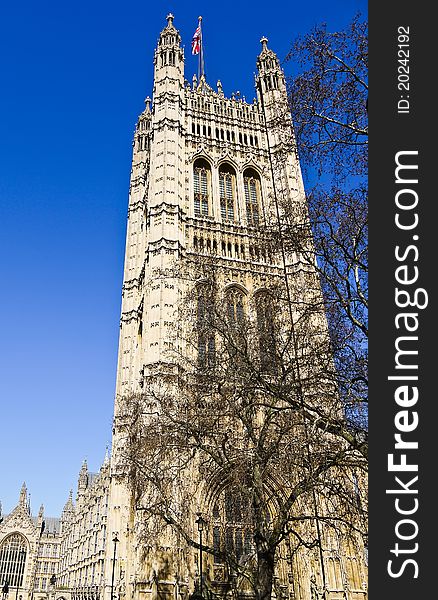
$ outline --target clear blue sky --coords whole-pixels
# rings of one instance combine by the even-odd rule
[[[34,513],[43,502],[48,516],[59,516],[71,487],[75,491],[77,475],[85,457],[92,471],[98,471],[110,441],[117,354],[127,200],[134,125],[147,95],[152,95],[153,51],[168,12],[172,12],[186,48],[186,78],[190,80],[198,65],[191,53],[190,46],[198,15],[202,15],[207,79],[213,85],[220,78],[226,95],[238,90],[250,101],[254,96],[253,77],[262,34],[269,38],[269,45],[283,60],[294,37],[311,29],[314,25],[325,21],[331,31],[344,27],[358,10],[366,15],[367,3],[363,0],[296,2],[272,0],[245,2],[222,0],[218,2],[78,0],[72,3],[51,0],[4,2],[0,10],[0,256],[2,340],[0,362],[0,498],[5,513],[15,506],[23,480],[27,484]]]

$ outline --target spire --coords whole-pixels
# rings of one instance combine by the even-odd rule
[[[281,68],[279,60],[277,56],[267,45],[268,41],[267,37],[263,36],[260,40],[262,47],[261,51],[257,59],[257,65],[258,73],[256,77],[256,86],[259,93],[273,92],[277,97],[279,91],[283,96],[286,92],[284,74]]]
[[[19,500],[19,505],[27,509],[28,509],[27,489],[25,482],[23,482],[20,493]]]
[[[265,36],[261,37],[260,42],[262,46],[261,51],[258,57],[257,61],[257,65],[259,72],[263,68],[271,70],[280,70],[280,64],[278,58],[275,53],[267,46],[268,42],[268,38]]]
[[[87,460],[85,459],[82,465],[79,475],[78,479],[77,496],[77,500],[82,497],[85,492],[85,491],[88,486],[88,471]]]
[[[40,533],[40,535],[42,535],[45,529],[44,512],[44,507],[42,503],[39,509],[37,520],[37,525],[39,529]]]
[[[63,511],[67,511],[73,508],[73,491],[70,489],[68,498],[64,506]]]
[[[174,27],[173,24],[174,15],[171,13],[169,13],[166,17],[168,25],[166,26],[170,28],[173,27]]]
[[[176,43],[179,44],[181,40],[180,36],[178,31],[173,24],[174,16],[171,12],[166,16],[167,24],[161,32],[160,37],[160,44],[165,43],[172,45]],[[174,37],[176,33],[176,38]]]
[[[104,459],[102,466],[103,467],[104,467],[110,464],[109,448],[107,444],[106,447]]]
[[[61,514],[60,533],[62,534],[64,533],[64,529],[72,520],[75,510],[73,502],[73,491],[70,489],[68,498],[65,504]]]
[[[69,520],[69,519],[71,515],[74,511],[73,498],[73,492],[74,491],[70,490],[68,498],[64,506],[62,513],[62,520]]]
[[[183,51],[181,47],[181,37],[178,30],[175,27],[173,23],[173,14],[169,13],[166,18],[168,22],[161,32],[155,52],[155,71],[164,70],[164,74],[173,74],[170,76],[174,77],[176,68],[177,72],[182,70],[183,62]]]
[[[88,468],[87,461],[88,460],[84,459],[79,475],[78,483],[80,484],[84,484],[85,482],[85,487],[88,481]]]

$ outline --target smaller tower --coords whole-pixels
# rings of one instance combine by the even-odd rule
[[[19,498],[19,506],[23,509],[29,514],[30,514],[29,505],[29,501],[27,492],[27,488],[25,482],[23,482]]]
[[[68,498],[65,504],[61,515],[61,521],[66,522],[70,521],[74,513],[73,494],[72,490],[70,490]]]
[[[37,526],[40,533],[42,533],[43,532],[45,527],[44,516],[44,507],[42,503],[41,505],[38,513],[37,520]]]
[[[271,150],[275,151],[281,143],[290,138],[292,123],[288,103],[284,74],[281,68],[279,60],[276,54],[267,47],[268,39],[263,36],[260,41],[262,45],[262,49],[257,59],[256,63],[258,71],[256,78],[256,84],[258,99],[265,117],[269,140],[268,139]]]
[[[296,152],[296,145],[288,99],[284,74],[277,56],[268,46],[268,40],[265,36],[260,41],[263,46],[256,63],[258,71],[256,79],[257,98],[265,120],[272,176],[275,187],[275,198],[279,205],[277,209],[280,214],[296,214],[294,210],[290,210],[291,204],[295,205],[298,212],[303,210],[307,214],[305,207],[305,195],[300,166]],[[287,200],[288,210],[282,211],[282,205]]]
[[[257,59],[258,79],[262,84],[258,86],[260,91],[264,92],[266,94],[272,92],[269,96],[270,101],[276,98],[279,99],[286,91],[284,74],[281,68],[279,60],[277,56],[272,50],[267,47],[268,39],[263,36],[260,41],[262,45],[262,49]]]
[[[154,98],[164,92],[169,91],[177,94],[184,81],[184,61],[183,50],[180,45],[181,43],[181,37],[178,31],[173,24],[174,16],[170,13],[166,16],[167,22],[167,26],[162,30],[155,53],[154,62]]]
[[[101,469],[106,468],[110,463],[110,458],[108,444],[106,447],[105,454]]]
[[[64,534],[69,524],[72,520],[74,515],[73,492],[70,490],[68,498],[64,506],[63,510],[61,514],[60,525],[60,534]]]
[[[77,496],[77,501],[78,503],[82,501],[86,490],[88,486],[88,469],[87,462],[85,459],[80,471],[78,479]]]

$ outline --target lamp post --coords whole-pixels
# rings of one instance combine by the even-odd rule
[[[199,548],[200,558],[199,562],[200,562],[199,566],[200,578],[200,599],[203,600],[203,574],[202,551],[202,534],[204,527],[207,523],[202,517],[201,513],[197,513],[198,519],[194,522],[196,522],[198,526],[199,538]]]
[[[9,590],[9,584],[7,580],[5,580],[2,589],[3,599],[5,600],[7,597]]]
[[[116,531],[113,535],[113,539],[112,540],[114,544],[114,548],[113,561],[112,569],[111,590],[111,599],[109,600],[113,600],[114,580],[115,567],[116,555],[116,550],[117,544],[119,540],[117,536],[117,532]]]

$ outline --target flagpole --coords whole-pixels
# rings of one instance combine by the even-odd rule
[[[202,76],[204,75],[204,67],[203,52],[203,48],[202,29],[201,24],[202,20],[202,16],[198,16],[198,23],[200,30],[200,50],[199,54],[198,75],[198,80],[200,81]]]

